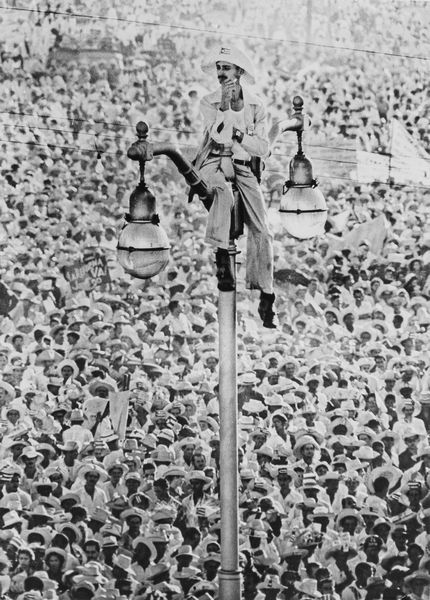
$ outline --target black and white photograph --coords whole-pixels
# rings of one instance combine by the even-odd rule
[[[430,600],[430,0],[2,0],[0,7],[0,600]]]

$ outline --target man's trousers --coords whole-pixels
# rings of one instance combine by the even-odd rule
[[[205,239],[207,243],[219,248],[228,249],[231,219],[231,215],[234,199],[231,189],[225,179],[234,180],[239,192],[244,208],[244,218],[247,229],[246,286],[249,289],[258,289],[269,294],[273,293],[273,235],[269,228],[267,212],[261,190],[256,178],[249,167],[233,163],[230,157],[212,155],[207,158],[200,169],[201,176],[208,183],[209,187],[215,187],[214,199],[209,212]]]

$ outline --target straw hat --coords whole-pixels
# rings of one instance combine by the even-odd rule
[[[309,435],[303,435],[298,439],[296,443],[293,451],[294,455],[298,458],[300,458],[302,449],[305,445],[309,444],[313,445],[316,450],[319,450],[319,446],[315,438]]]
[[[64,562],[65,563],[68,557],[66,551],[61,548],[57,547],[51,547],[51,548],[46,549],[44,558],[46,562],[50,555],[56,555],[62,557]]]
[[[175,554],[175,557],[180,557],[182,556],[197,560],[200,557],[194,553],[192,547],[189,545],[183,545],[178,548]]]
[[[371,471],[368,477],[367,482],[367,486],[369,490],[373,495],[374,491],[374,481],[380,477],[384,478],[388,481],[389,485],[389,490],[392,490],[396,485],[402,475],[401,471],[392,465],[388,466],[387,465],[378,467]]]
[[[83,478],[89,473],[97,473],[101,481],[105,481],[108,479],[108,475],[106,471],[102,467],[95,463],[91,462],[83,465],[78,472],[79,477]]]
[[[306,578],[299,582],[294,582],[294,587],[303,594],[311,598],[321,598],[322,596],[320,592],[318,592],[317,587],[318,583],[316,579]]]
[[[267,574],[264,580],[264,581],[258,584],[257,587],[258,590],[280,590],[284,589],[284,586],[280,583],[280,579],[278,575],[271,574]]]
[[[198,480],[202,481],[207,484],[212,482],[211,478],[206,476],[203,470],[191,470],[188,475],[188,479],[189,481]]]
[[[420,580],[418,581],[423,581],[427,584],[429,584],[430,582],[430,576],[426,571],[418,570],[405,577],[404,582],[406,584],[410,584],[415,581]]]

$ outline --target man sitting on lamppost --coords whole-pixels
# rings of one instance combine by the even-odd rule
[[[262,193],[257,178],[252,169],[252,158],[267,156],[269,148],[266,126],[266,113],[262,100],[241,84],[242,80],[251,84],[255,83],[254,69],[250,60],[243,52],[233,47],[222,47],[209,63],[202,66],[205,72],[216,74],[221,87],[202,98],[201,107],[205,128],[204,137],[194,162],[202,177],[215,191],[213,201],[209,211],[205,241],[218,248],[216,254],[218,286],[221,291],[231,291],[236,288],[229,255],[231,215],[234,199],[231,189],[227,182],[234,182],[239,192],[244,211],[244,221],[247,227],[246,285],[248,289],[259,289],[261,293],[258,310],[264,326],[270,328],[275,328],[273,306],[275,298],[273,291],[273,236],[269,228],[267,213]]]

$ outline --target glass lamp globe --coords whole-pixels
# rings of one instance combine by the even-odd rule
[[[156,206],[156,201],[154,196],[142,180],[131,195],[129,204],[130,212],[126,218],[128,222],[122,230],[119,236],[117,250],[118,261],[127,273],[136,278],[147,279],[157,275],[165,269],[169,261],[169,252],[170,246],[166,232],[159,224],[159,219],[155,212]]]
[[[119,236],[117,252],[118,261],[127,273],[134,277],[142,279],[147,279],[153,277],[161,272],[167,267],[169,260],[169,252],[170,246],[167,235],[163,228],[150,222],[131,222],[124,227]]]
[[[289,167],[290,179],[285,183],[279,209],[284,227],[291,236],[301,240],[308,239],[323,234],[327,217],[327,207],[323,194],[317,187],[317,181],[313,178],[312,165],[303,153],[300,146],[299,151],[291,161]]]
[[[324,234],[327,215],[326,203],[322,192],[316,187],[299,187],[291,186],[281,198],[279,213],[280,212],[283,225],[289,234],[298,239],[307,239]]]

